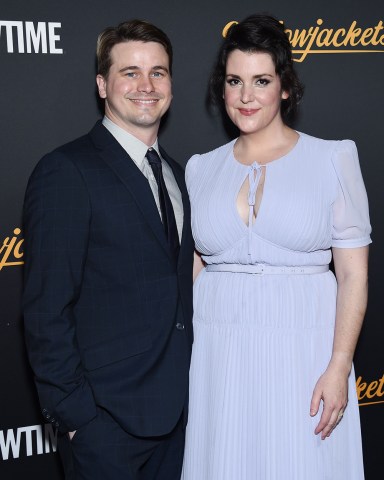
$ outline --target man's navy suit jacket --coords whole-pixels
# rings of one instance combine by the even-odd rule
[[[190,228],[190,209],[182,168],[161,150],[163,157],[171,166],[182,195],[184,218],[181,246],[177,266],[170,255],[164,230],[148,181],[113,136],[99,121],[89,134],[61,147],[42,158],[31,176],[25,197],[24,222],[26,245],[25,277],[23,303],[27,349],[36,380],[43,415],[63,432],[76,430],[96,416],[98,407],[106,409],[125,430],[135,435],[148,436],[162,435],[172,430],[186,406],[188,394],[188,373],[192,340],[192,271],[193,243]]]

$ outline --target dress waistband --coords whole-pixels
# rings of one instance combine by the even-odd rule
[[[329,265],[311,266],[302,266],[298,267],[284,266],[272,266],[260,264],[251,264],[247,265],[243,264],[210,264],[205,267],[207,272],[230,272],[235,273],[258,274],[317,274],[329,271]]]

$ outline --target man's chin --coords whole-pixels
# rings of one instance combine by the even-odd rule
[[[134,122],[131,123],[133,123],[138,127],[150,127],[159,126],[161,117],[156,117],[142,116],[144,117],[140,117],[136,118]]]

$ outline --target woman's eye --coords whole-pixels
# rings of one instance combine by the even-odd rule
[[[227,79],[227,83],[231,86],[236,86],[240,84],[240,81],[237,79],[231,78],[233,79]]]
[[[265,86],[269,84],[271,82],[267,79],[262,78],[257,80],[256,84],[260,86]]]

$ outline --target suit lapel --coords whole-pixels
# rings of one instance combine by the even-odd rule
[[[144,217],[153,231],[158,240],[166,252],[169,257],[170,255],[165,233],[148,181],[126,152],[105,127],[99,121],[91,131],[90,135],[94,144],[99,151],[100,155],[105,162],[117,175],[132,195]]]

